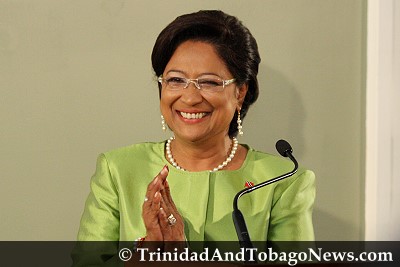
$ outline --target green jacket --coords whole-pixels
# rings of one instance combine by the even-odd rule
[[[231,171],[225,170],[214,172],[205,171],[199,172],[187,172],[178,170],[168,163],[164,156],[164,142],[138,144],[114,150],[100,155],[98,159],[96,171],[91,180],[91,191],[87,199],[78,234],[78,241],[96,240],[131,241],[146,235],[141,215],[146,189],[151,180],[156,176],[166,163],[169,167],[168,180],[174,202],[185,221],[185,234],[188,241],[238,241],[232,220],[232,202],[236,193],[244,188],[246,180],[257,184],[287,172],[293,169],[292,162],[280,157],[260,152],[248,147],[246,159],[240,169]],[[245,218],[251,239],[255,241],[300,240],[313,240],[312,211],[315,195],[315,177],[313,172],[301,169],[293,176],[243,196],[239,201],[239,207]]]

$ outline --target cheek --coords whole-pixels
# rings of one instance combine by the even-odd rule
[[[238,104],[238,101],[236,95],[235,96],[236,92],[234,91],[226,92],[222,100],[221,101],[221,105],[224,106],[225,109],[233,112],[235,111]]]
[[[168,101],[167,102],[168,98],[162,93],[161,94],[160,103],[160,107],[161,113],[165,116],[167,115],[165,114],[168,104],[167,105]]]
[[[238,102],[236,98],[234,96],[232,91],[231,94],[224,94],[218,97],[213,96],[205,99],[213,106],[214,110],[214,118],[218,121],[220,122],[225,121],[230,122],[234,115],[236,111]]]
[[[172,104],[176,101],[177,97],[168,93],[164,93],[162,90],[161,94],[160,105],[161,112],[162,112],[164,116],[169,116],[168,112],[172,109],[171,108]]]

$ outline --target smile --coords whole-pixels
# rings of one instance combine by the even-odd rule
[[[180,112],[181,116],[186,119],[200,119],[204,117],[207,113],[202,112],[200,113],[192,113]]]

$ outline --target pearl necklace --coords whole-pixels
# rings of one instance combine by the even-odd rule
[[[226,160],[212,170],[209,170],[209,172],[215,172],[222,169],[223,168],[230,162],[231,162],[235,155],[238,147],[238,142],[236,138],[234,137],[233,136],[232,143],[232,149],[229,155]],[[179,170],[186,171],[186,170],[178,165],[175,161],[172,155],[171,148],[171,143],[175,138],[176,137],[171,137],[167,140],[166,147],[166,153],[168,158],[170,162],[175,168]]]

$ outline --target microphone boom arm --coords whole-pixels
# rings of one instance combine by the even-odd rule
[[[294,166],[293,170],[289,172],[277,177],[258,184],[248,188],[246,188],[238,192],[234,198],[233,205],[233,209],[235,210],[239,210],[237,204],[240,197],[255,190],[265,186],[271,184],[289,177],[293,175],[297,172],[298,168],[298,163],[291,153],[287,153],[287,156],[293,161],[294,165]]]
[[[250,238],[244,218],[242,213],[238,207],[238,201],[240,197],[255,190],[268,185],[279,181],[289,177],[296,173],[298,169],[298,163],[292,154],[292,151],[290,146],[285,140],[281,140],[277,142],[283,141],[281,144],[283,143],[289,147],[284,147],[284,150],[277,148],[280,154],[286,157],[289,157],[294,164],[293,170],[289,172],[277,177],[258,184],[248,188],[246,188],[238,192],[234,198],[233,205],[233,209],[232,216],[235,228],[239,241],[241,248],[248,249],[254,248]],[[245,261],[249,261],[249,251],[245,255]]]

